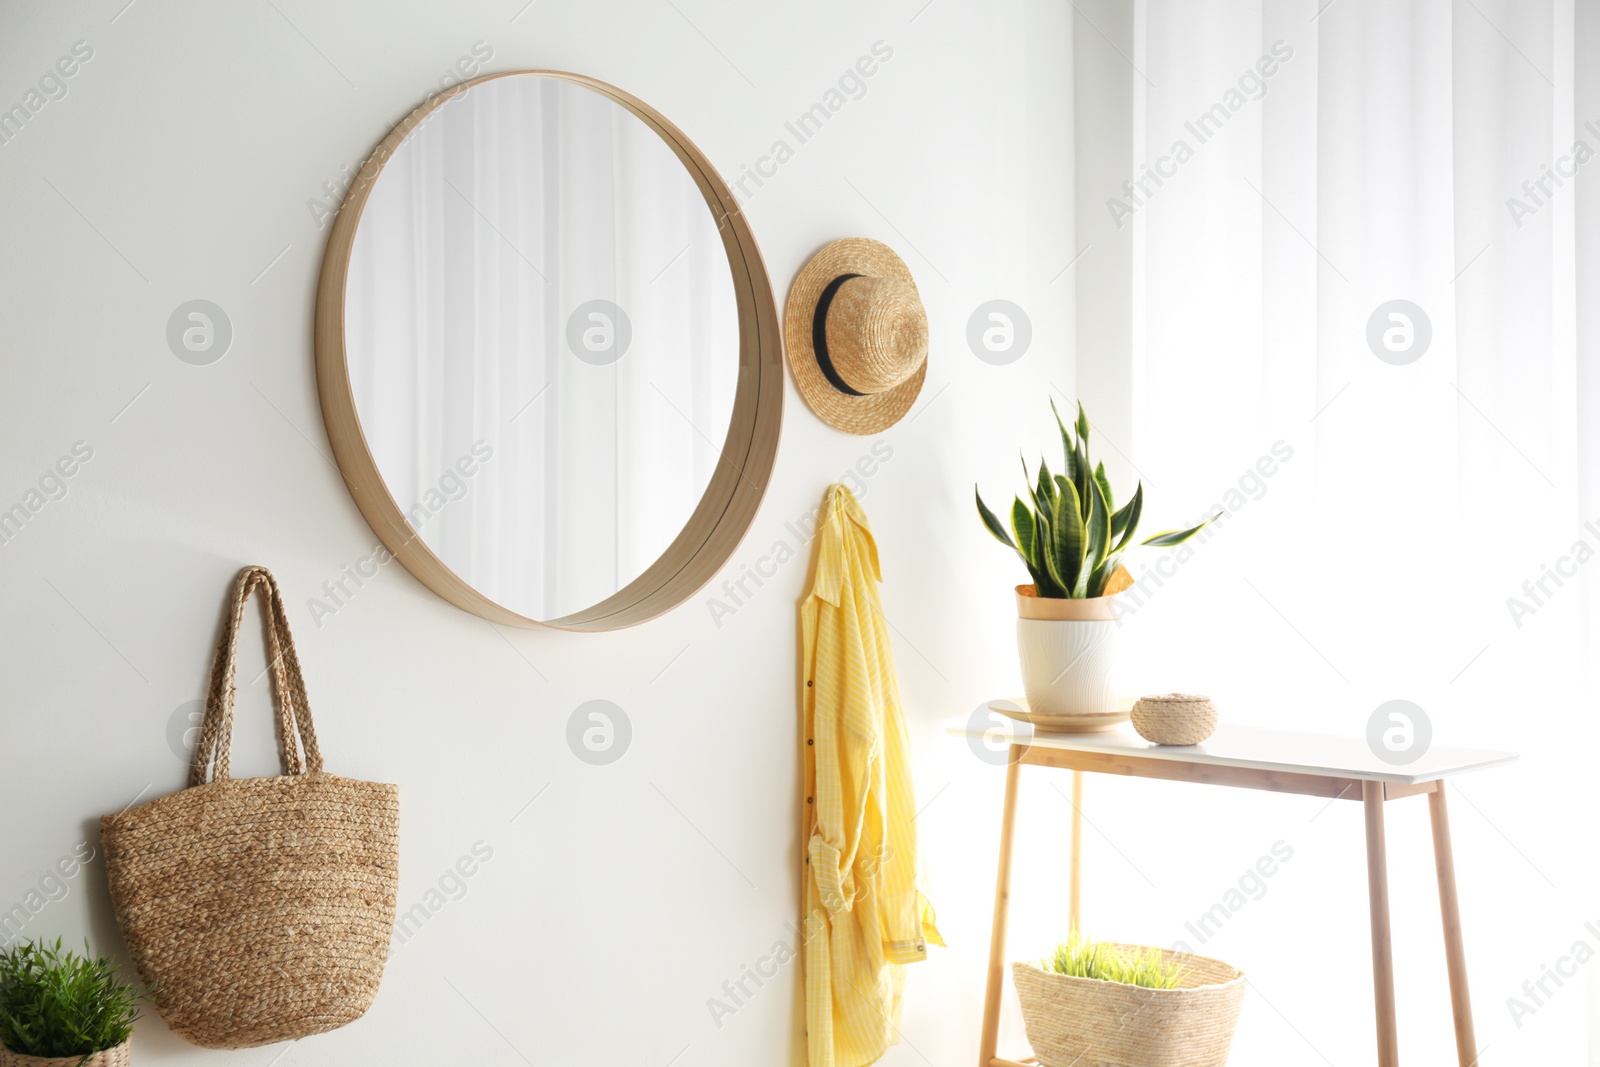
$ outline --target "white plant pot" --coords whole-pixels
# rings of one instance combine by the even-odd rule
[[[1019,617],[1017,627],[1019,655],[1025,692],[1031,713],[1039,715],[1096,715],[1116,711],[1118,698],[1117,674],[1120,633],[1110,597],[1081,600],[1059,600],[1033,597],[1031,586],[1019,586],[1018,591]]]

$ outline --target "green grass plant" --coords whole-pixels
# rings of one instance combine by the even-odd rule
[[[139,1015],[138,1003],[147,993],[123,982],[114,963],[104,956],[81,955],[63,948],[59,939],[52,945],[29,940],[0,952],[0,1042],[13,1052],[40,1057],[84,1056],[117,1047],[127,1040]]]
[[[1039,964],[1047,972],[1076,977],[1096,979],[1155,989],[1177,989],[1183,977],[1182,965],[1168,961],[1159,949],[1126,948],[1106,942],[1093,942],[1075,931]]]

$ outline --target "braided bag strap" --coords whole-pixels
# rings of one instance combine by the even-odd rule
[[[248,565],[239,572],[232,589],[228,612],[214,662],[205,713],[190,774],[190,787],[204,785],[208,780],[217,781],[230,779],[230,763],[236,683],[236,666],[238,638],[246,603],[258,589],[262,591],[267,615],[266,632],[276,703],[275,729],[283,774],[322,773],[323,759],[315,735],[306,689],[282,598],[276,582],[265,567]]]

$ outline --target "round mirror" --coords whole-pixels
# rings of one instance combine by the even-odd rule
[[[616,88],[569,73],[523,72],[483,77],[426,101],[393,131],[359,173],[330,236],[317,303],[318,382],[331,443],[353,495],[388,550],[439,595],[494,622],[605,630],[636,623],[682,602],[724,563],[753,517],[775,454],[782,395],[782,357],[772,294],[757,248],[733,196],[703,156],[660,115]]]

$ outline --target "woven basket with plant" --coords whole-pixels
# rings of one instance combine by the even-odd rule
[[[1222,961],[1181,952],[1107,942],[1091,942],[1075,934],[1041,963],[1014,963],[1013,975],[1029,1041],[1041,1067],[1219,1067],[1226,1063],[1244,994],[1244,974]]]
[[[52,945],[29,941],[0,952],[0,1067],[129,1067],[129,1037],[139,1014],[138,1003],[146,994],[122,980],[115,965],[106,956],[91,957],[63,950],[59,939]]]

